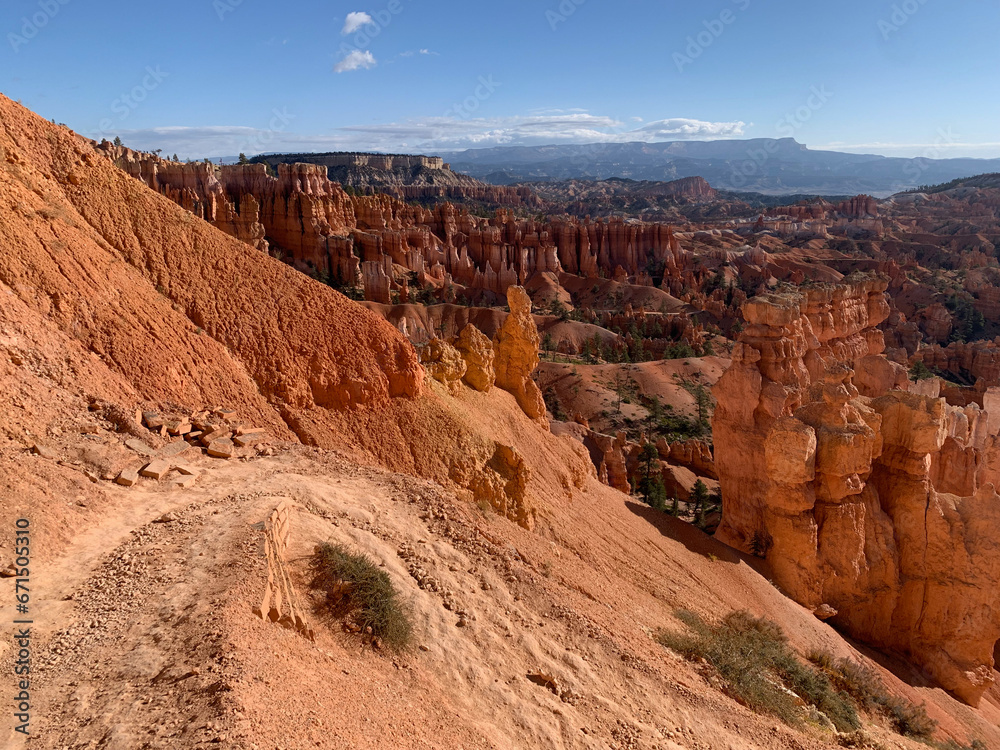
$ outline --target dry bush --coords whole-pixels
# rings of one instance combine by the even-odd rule
[[[690,660],[706,659],[726,682],[728,691],[733,697],[758,712],[773,714],[792,726],[803,723],[803,713],[790,691],[826,715],[840,733],[859,729],[861,724],[853,704],[847,696],[837,691],[826,674],[801,662],[787,645],[787,640],[780,628],[773,622],[756,618],[745,612],[731,613],[717,626],[708,625],[692,612],[679,611],[676,616],[690,628],[690,633],[660,631],[656,637],[659,642]]]
[[[899,734],[919,739],[932,739],[937,727],[937,722],[929,717],[924,707],[889,694],[878,675],[857,662],[845,658],[836,661],[827,651],[810,654],[810,660],[823,671],[837,688],[851,697],[857,707],[869,714],[884,716]]]
[[[404,651],[412,645],[414,635],[410,612],[388,574],[366,555],[351,553],[345,546],[326,543],[318,546],[312,563],[313,571],[312,586],[326,593],[327,604],[334,615],[350,618],[360,631],[396,651]]]

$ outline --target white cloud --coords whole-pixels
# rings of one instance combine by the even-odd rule
[[[681,118],[674,118],[652,122],[632,132],[644,136],[635,140],[653,141],[690,138],[695,139],[699,138],[716,139],[732,138],[742,136],[746,125],[744,121],[728,122],[708,122],[697,120]]]
[[[507,145],[522,146],[560,144],[650,142],[669,140],[709,140],[741,137],[745,125],[741,122],[718,123],[679,118],[662,120],[634,130],[614,117],[568,111],[564,113],[490,118],[432,117],[375,125],[357,125],[337,128],[324,135],[299,134],[288,132],[269,132],[247,127],[171,127],[109,133],[105,137],[120,135],[130,148],[158,149],[192,158],[235,155],[243,151],[296,152],[349,150],[428,153]]]
[[[531,115],[560,115],[569,113],[576,114],[587,114],[588,110],[580,108],[570,108],[566,109],[558,108],[536,108],[527,111]]]
[[[334,72],[339,73],[347,72],[362,69],[368,69],[375,66],[378,62],[370,51],[353,50],[334,66]]]
[[[424,56],[440,56],[439,53],[432,51],[428,49],[420,49],[416,51],[409,50],[399,53],[398,57],[405,58],[409,58],[414,56],[418,54]]]
[[[374,23],[373,18],[368,13],[362,12],[351,12],[346,17],[344,26],[341,32],[342,35],[350,35],[357,31],[365,25],[369,25]]]

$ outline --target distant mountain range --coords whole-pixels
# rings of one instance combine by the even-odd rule
[[[924,185],[936,184],[989,172],[1000,172],[1000,159],[955,158],[951,159],[901,158],[812,150],[790,138],[740,140],[534,146],[473,149],[444,155],[454,170],[497,185],[579,179],[627,178],[637,180],[668,181],[700,175],[718,190],[777,195],[799,193],[823,195],[869,194],[882,197]]]

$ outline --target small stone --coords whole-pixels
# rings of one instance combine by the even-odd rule
[[[169,444],[157,452],[157,455],[164,458],[168,458],[175,457],[184,453],[190,448],[189,444],[183,440],[180,440]]]
[[[155,451],[152,447],[141,441],[133,438],[125,441],[125,446],[131,450],[144,456],[151,457],[154,455]]]
[[[190,422],[186,420],[181,420],[183,421],[173,423],[168,426],[168,432],[173,436],[180,436],[185,435],[191,432],[193,428]]]
[[[559,694],[558,684],[553,676],[543,673],[530,673],[527,676],[530,681],[538,685],[546,688],[558,696]]]
[[[813,611],[814,616],[823,621],[831,619],[837,616],[838,610],[827,604],[822,604]]]
[[[171,482],[169,486],[180,489],[188,489],[196,483],[198,478],[197,475],[186,475],[175,478]]]
[[[99,479],[98,475],[94,472],[90,470],[85,470],[84,475],[93,483],[98,483]]]
[[[163,419],[156,411],[146,411],[142,413],[142,421],[145,426],[151,430],[158,430],[164,423]]]
[[[207,446],[216,440],[227,439],[231,437],[231,432],[228,431],[222,428],[217,428],[211,431],[207,431],[200,437],[200,441],[203,445]]]
[[[18,574],[16,567],[12,563],[5,568],[0,571],[0,578],[12,578],[17,576]]]
[[[226,459],[232,458],[235,454],[235,446],[232,440],[225,438],[212,441],[207,448],[207,454],[212,457]]]
[[[153,521],[153,523],[162,524],[175,522],[179,520],[179,518],[176,513],[168,512],[159,517]]]
[[[262,440],[266,437],[266,433],[261,431],[257,432],[247,433],[236,436],[234,439],[235,444],[240,447],[245,447],[250,446]]]
[[[54,460],[58,459],[58,454],[55,450],[48,446],[40,444],[34,444],[32,448],[33,453],[40,456],[45,459]]]
[[[162,479],[170,470],[170,464],[164,460],[157,459],[149,464],[141,470],[140,474],[143,476],[158,480]]]
[[[128,487],[134,486],[139,480],[139,474],[137,469],[133,467],[134,468],[128,468],[122,471],[115,480],[117,484]]]
[[[196,469],[187,464],[174,464],[174,467],[180,474],[190,476],[197,476],[200,472]]]

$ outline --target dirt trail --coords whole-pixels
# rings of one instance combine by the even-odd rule
[[[297,447],[275,456],[244,463],[216,463],[193,490],[176,491],[148,481],[120,496],[95,525],[79,534],[60,557],[40,566],[37,583],[46,605],[38,611],[36,739],[27,747],[124,750],[139,748],[574,748],[740,750],[832,747],[830,735],[797,733],[774,720],[756,715],[715,691],[706,676],[653,643],[652,629],[673,623],[670,613],[679,602],[710,613],[745,607],[780,620],[797,646],[821,645],[842,654],[853,652],[833,632],[799,611],[738,557],[682,523],[655,523],[614,494],[595,485],[562,511],[549,540],[461,501],[431,483],[353,464],[336,455]],[[377,559],[409,600],[417,627],[418,648],[401,657],[371,651],[313,610],[306,561],[315,543],[328,540],[344,543]],[[289,567],[317,636],[315,643],[251,614],[266,581],[260,524],[283,499],[291,499]],[[551,675],[554,686],[537,685],[529,674]],[[884,747],[912,747],[888,734]],[[20,747],[16,739],[2,738],[4,747]]]

